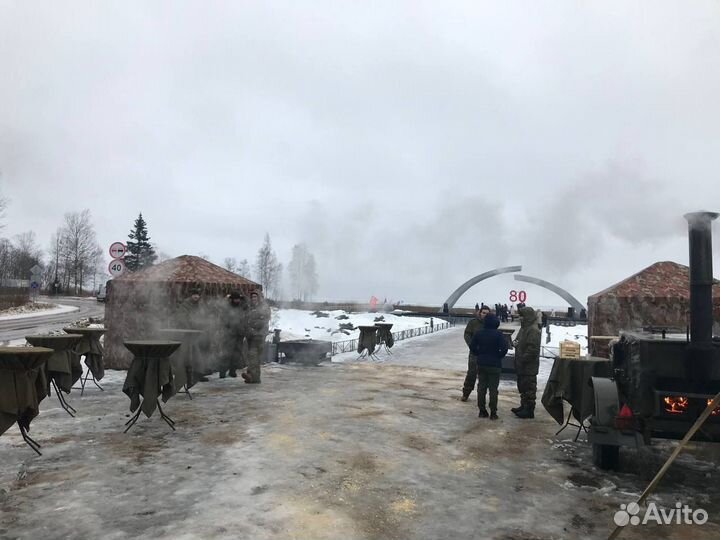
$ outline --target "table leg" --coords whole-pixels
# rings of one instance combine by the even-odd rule
[[[43,454],[39,450],[41,445],[31,438],[24,427],[18,422],[18,425],[22,436],[27,445],[39,455],[41,456]]]
[[[137,410],[131,418],[125,424],[126,428],[123,433],[127,433],[130,428],[136,423],[142,411],[142,402],[141,402]]]
[[[587,434],[587,429],[584,424],[584,423],[581,422],[574,439],[574,442],[576,442],[579,436],[581,429]]]
[[[571,407],[566,420],[562,427],[555,433],[555,437],[556,436],[569,426],[578,427],[577,432],[574,438],[574,443],[578,439],[581,429],[587,433],[587,429],[585,427],[582,422],[578,424],[571,422],[572,414],[575,410],[571,405]]]
[[[86,361],[85,364],[87,371],[84,376],[80,377],[80,388],[73,386],[73,390],[80,390],[80,397],[82,397],[85,392],[85,384],[86,386],[89,378],[94,385],[98,387],[102,393],[106,390],[97,382],[97,381]],[[85,355],[85,359],[87,360],[87,355]]]
[[[180,393],[185,393],[189,398],[191,401],[193,398],[193,397],[189,389],[187,384],[185,384],[182,388],[182,389],[177,392]]]
[[[90,374],[90,369],[88,368],[84,378],[81,378],[81,397],[83,396],[86,383],[87,383],[87,380]]]
[[[173,431],[177,430],[174,426],[175,422],[168,416],[166,415],[162,409],[160,404],[160,400],[158,400],[157,406],[163,420],[170,426]]]
[[[104,391],[104,389],[97,381],[93,374],[92,378],[92,382],[102,391]]]
[[[57,386],[56,382],[53,380],[50,381],[56,393],[59,400],[61,406],[71,417],[75,417],[75,413],[77,412],[71,405],[67,403],[61,391]]]
[[[105,389],[98,383],[93,374],[87,361],[88,355],[85,355],[85,364],[87,371],[82,387],[81,395],[82,397],[82,391],[84,391],[85,385],[89,377],[93,383],[98,388],[102,391]]]

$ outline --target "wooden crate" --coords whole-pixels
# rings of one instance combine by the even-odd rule
[[[566,341],[568,340],[560,342],[560,358],[580,358],[581,351],[581,347],[579,343],[572,341]]]

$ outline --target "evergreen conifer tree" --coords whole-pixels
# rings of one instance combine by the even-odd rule
[[[147,229],[147,225],[141,212],[134,223],[133,229],[129,234],[129,239],[127,243],[127,253],[125,257],[125,263],[128,270],[133,271],[139,270],[152,265],[157,258],[154,249],[150,243]]]

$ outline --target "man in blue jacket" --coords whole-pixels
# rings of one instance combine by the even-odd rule
[[[477,362],[473,352],[469,350],[468,357],[468,370],[463,385],[461,401],[466,402],[475,386],[477,378]],[[489,312],[489,308],[483,305],[482,308],[475,310],[475,317],[468,322],[464,332],[464,339],[469,349],[474,334],[483,328],[483,321],[485,317]]]
[[[492,314],[488,314],[484,319],[483,328],[475,333],[470,344],[470,349],[477,360],[478,388],[477,386],[478,397],[479,417],[484,418],[490,416],[490,420],[497,420],[498,389],[503,359],[507,353],[508,349],[506,338],[498,329],[500,323],[498,318]],[[489,399],[490,415],[486,408],[486,394],[489,390]]]

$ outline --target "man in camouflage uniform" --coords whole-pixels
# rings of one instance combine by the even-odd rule
[[[228,301],[221,313],[222,334],[221,338],[222,348],[221,355],[222,359],[219,374],[219,378],[225,378],[228,373],[232,377],[237,377],[237,369],[242,368],[243,344],[248,332],[248,317],[249,309],[246,297],[237,291],[232,291],[228,297]]]
[[[270,307],[263,299],[261,293],[254,289],[250,294],[250,306],[247,318],[247,339],[248,351],[247,370],[242,375],[246,383],[252,383],[256,384],[261,382],[261,365],[265,343],[265,339],[269,330],[269,322],[271,315]]]
[[[469,351],[468,358],[468,368],[463,387],[461,401],[466,402],[472,392],[476,382],[477,376],[477,359],[473,353]],[[489,308],[483,305],[483,308],[475,310],[475,317],[469,321],[464,332],[464,339],[469,349],[474,334],[483,328],[483,322],[485,317],[489,312]]]
[[[517,378],[517,386],[521,399],[521,406],[510,410],[520,418],[534,418],[534,413],[537,389],[537,376],[539,369],[539,364],[541,333],[537,323],[537,315],[534,309],[528,306],[524,306],[519,309],[519,315],[521,319],[521,328],[518,334],[515,347],[515,367]]]
[[[200,368],[196,365],[193,365],[193,374],[195,381],[204,382],[208,381],[206,375],[210,372],[207,368],[209,363],[206,357],[210,352],[210,338],[208,334],[208,311],[207,307],[201,300],[201,289],[198,287],[193,287],[190,291],[190,296],[179,305],[176,313],[175,322],[176,327],[185,329],[200,330],[205,332],[198,343],[198,350],[205,357],[201,362],[205,369]]]

